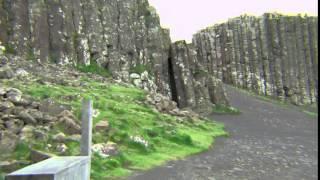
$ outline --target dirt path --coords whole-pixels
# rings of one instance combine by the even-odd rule
[[[287,108],[272,104],[247,95],[232,88],[228,88],[228,94],[232,105],[240,109],[242,114],[237,116],[229,115],[215,115],[213,118],[218,121],[225,123],[226,129],[230,134],[230,138],[220,138],[215,143],[215,147],[207,152],[180,161],[168,163],[166,166],[157,168],[147,172],[143,172],[127,179],[130,180],[246,180],[313,180],[318,178],[318,124],[317,119],[298,111],[294,108]]]

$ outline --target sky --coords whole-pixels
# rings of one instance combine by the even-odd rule
[[[318,0],[149,0],[150,5],[156,8],[157,12],[160,16],[162,27],[170,28],[171,38],[173,41],[182,40],[186,40],[190,42],[193,34],[202,29],[220,22],[224,22],[231,18],[239,16],[243,14],[254,15],[259,16],[266,12],[276,12],[288,14],[306,13],[310,15],[318,15]]]

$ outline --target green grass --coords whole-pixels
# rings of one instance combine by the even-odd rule
[[[239,109],[236,108],[223,105],[215,105],[212,109],[213,113],[220,114],[232,114],[236,115],[241,113]]]
[[[5,174],[0,171],[0,180],[4,180],[4,178]]]
[[[218,136],[227,135],[222,124],[207,120],[197,120],[192,123],[186,119],[181,123],[176,117],[160,113],[143,103],[146,95],[144,91],[134,88],[129,88],[117,85],[99,83],[87,79],[83,79],[87,85],[82,87],[76,87],[56,85],[44,85],[36,83],[31,83],[13,82],[10,86],[16,86],[24,92],[39,100],[48,97],[50,97],[61,103],[71,105],[75,112],[76,116],[80,117],[81,99],[79,98],[67,101],[65,97],[76,95],[83,98],[92,98],[94,108],[100,111],[99,117],[94,118],[94,124],[102,120],[108,120],[111,128],[109,132],[99,133],[93,133],[93,143],[105,143],[109,141],[117,143],[121,154],[111,158],[103,158],[96,154],[93,155],[92,166],[92,179],[96,180],[117,178],[127,176],[134,170],[146,170],[161,165],[170,160],[174,160],[207,150],[212,145],[214,138]],[[57,127],[49,134],[48,142],[36,142],[28,145],[43,151],[50,151],[50,153],[58,153],[53,149],[45,150],[47,144],[55,145],[52,139],[52,135],[57,133],[63,129],[63,127]],[[69,142],[65,144],[70,148],[65,155],[79,155],[79,142]],[[130,136],[137,136],[141,137],[148,142],[148,147],[132,141]],[[22,145],[15,154],[15,157],[26,158],[22,154],[29,154],[27,148]]]
[[[317,118],[318,117],[318,113],[317,112],[313,112],[305,110],[303,110],[303,112],[310,116],[312,118]]]
[[[134,66],[130,68],[129,72],[132,73],[142,74],[142,73],[146,71],[150,73],[150,67],[145,65],[140,64],[135,66]]]
[[[100,66],[96,63],[95,62],[91,62],[91,64],[86,66],[87,65],[77,65],[76,67],[79,71],[87,73],[92,73],[100,75],[104,77],[111,77],[111,73],[106,69]]]

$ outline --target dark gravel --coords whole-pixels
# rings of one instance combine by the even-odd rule
[[[214,147],[207,152],[187,158],[187,159],[174,162],[170,162],[165,166],[156,168],[150,171],[138,173],[127,179],[132,180],[313,180],[318,178],[318,123],[317,118],[313,118],[293,107],[284,107],[260,100],[256,98],[240,92],[232,88],[226,88],[232,105],[240,109],[242,113],[241,115],[213,115],[212,119],[225,123],[226,129],[231,135],[227,138],[219,138],[215,143]]]

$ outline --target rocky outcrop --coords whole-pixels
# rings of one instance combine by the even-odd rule
[[[129,81],[129,72],[134,71],[137,66],[145,68],[154,77],[158,92],[163,94],[170,95],[168,83],[167,63],[170,44],[170,40],[169,31],[160,27],[160,23],[159,18],[154,9],[149,5],[147,0],[110,0],[106,1],[98,0],[70,0],[53,1],[39,0],[35,1],[27,0],[0,0],[0,41],[5,45],[7,53],[12,53],[28,59],[34,59],[43,62],[53,62],[59,64],[89,64],[93,61],[97,63],[111,72],[114,78]]]
[[[169,62],[170,85],[172,92],[172,97],[177,103],[180,108],[191,107],[199,112],[204,111],[210,111],[214,104],[220,104],[229,105],[224,91],[222,85],[220,81],[212,76],[208,71],[205,65],[201,63],[197,57],[197,54],[193,45],[192,44],[188,44],[184,41],[179,41],[172,44],[170,53]]]
[[[179,107],[198,107],[203,106],[211,108],[212,103],[218,102],[217,98],[213,100],[212,88],[206,85],[216,86],[220,83],[208,83],[209,79],[204,75],[200,75],[205,66],[199,64],[194,49],[183,43],[178,43],[171,45],[169,30],[161,28],[159,18],[154,8],[150,6],[147,0],[69,0],[52,1],[40,0],[35,1],[27,0],[0,0],[0,41],[6,48],[6,54],[12,54],[17,55],[23,59],[34,59],[40,64],[51,62],[58,64],[88,65],[92,63],[97,64],[111,73],[114,79],[131,83],[138,87],[154,93],[160,93],[173,99],[177,102]],[[0,79],[3,75],[6,79],[11,76],[11,71],[0,72]]]
[[[288,16],[277,14],[265,14],[260,17],[246,16],[246,15],[231,19],[228,22],[216,25],[203,30],[194,35],[193,39],[193,43],[196,48],[198,60],[205,68],[212,75],[226,83],[250,90],[263,95],[271,96],[297,104],[308,104],[317,103],[318,99],[318,40],[317,17],[299,16]]]

